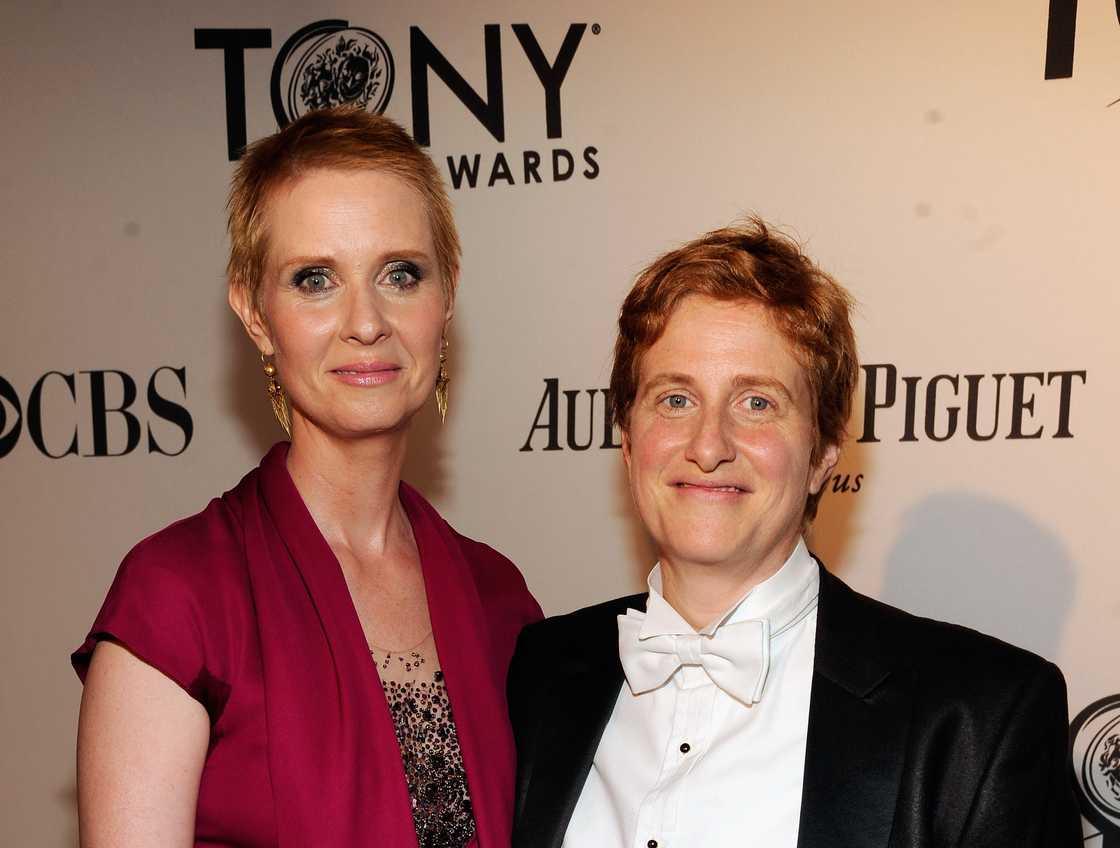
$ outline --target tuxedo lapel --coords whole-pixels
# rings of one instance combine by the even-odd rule
[[[913,692],[911,672],[901,663],[890,626],[889,609],[855,593],[821,566],[821,585],[798,848],[888,848],[907,742]]]
[[[571,638],[547,688],[530,770],[526,776],[525,797],[519,813],[514,844],[545,848],[560,848],[569,822],[589,773],[601,738],[615,706],[624,678],[617,647],[617,616],[629,608],[645,609],[645,596],[635,596],[579,613],[573,617]]]

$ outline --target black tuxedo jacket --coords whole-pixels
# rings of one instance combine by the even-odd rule
[[[1073,848],[1082,844],[1080,818],[1068,775],[1068,721],[1064,680],[1056,667],[1034,655],[968,629],[912,616],[854,592],[822,567],[798,848]],[[637,594],[531,625],[522,632],[509,674],[509,702],[518,755],[513,848],[559,848],[624,679],[617,651],[617,616],[629,608],[644,609],[646,596]]]

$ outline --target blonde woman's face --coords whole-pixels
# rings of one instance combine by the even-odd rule
[[[272,358],[292,408],[294,439],[305,426],[348,438],[405,428],[416,411],[431,397],[437,375],[441,341],[451,310],[441,277],[423,196],[400,178],[383,172],[322,170],[309,173],[282,187],[268,200],[264,223],[270,245],[257,310],[234,304],[260,351]]]

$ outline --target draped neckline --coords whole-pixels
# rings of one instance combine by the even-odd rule
[[[281,845],[355,846],[369,844],[416,845],[409,794],[387,700],[369,652],[358,615],[337,558],[315,523],[287,469],[288,442],[274,445],[261,463],[258,489],[260,510],[244,498],[246,549],[262,647],[270,765]],[[485,613],[469,565],[452,530],[418,492],[402,480],[398,496],[416,539],[436,648],[452,708],[474,808],[479,843],[484,846],[508,844],[511,805],[505,794],[513,779],[513,744],[505,718],[503,670],[494,667],[489,631],[483,625]]]

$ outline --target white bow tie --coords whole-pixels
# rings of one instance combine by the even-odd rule
[[[637,695],[661,687],[682,665],[697,665],[702,667],[716,686],[746,705],[752,705],[760,700],[770,665],[770,625],[768,620],[756,619],[724,624],[712,635],[692,633],[639,636],[646,615],[631,609],[627,614],[618,616],[620,658],[626,678],[633,693]]]

